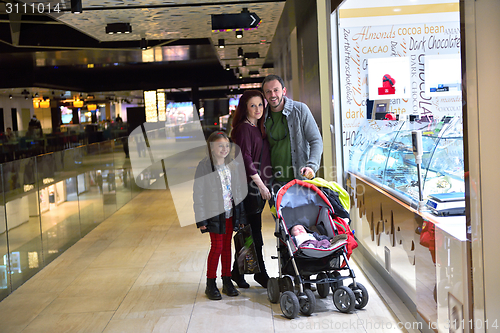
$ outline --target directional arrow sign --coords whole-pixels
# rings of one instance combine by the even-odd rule
[[[261,20],[255,13],[247,12],[244,12],[236,14],[212,14],[212,31],[235,30],[241,30],[257,28],[261,21]]]

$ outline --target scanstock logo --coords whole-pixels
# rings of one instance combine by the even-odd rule
[[[132,173],[136,183],[139,187],[150,190],[169,189],[175,208],[180,225],[185,226],[225,213],[222,198],[222,187],[216,191],[209,186],[203,186],[203,184],[220,184],[220,178],[217,170],[201,176],[196,179],[197,187],[201,183],[202,192],[197,191],[197,195],[207,198],[213,197],[215,192],[221,194],[219,207],[211,207],[195,217],[194,209],[193,190],[195,183],[195,174],[199,163],[208,156],[208,150],[202,127],[195,109],[193,109],[193,120],[179,124],[168,124],[164,122],[144,123],[132,131],[128,138]],[[228,167],[236,172],[232,173],[240,176],[231,180],[234,204],[240,203],[248,193],[245,168],[239,147],[231,143]]]

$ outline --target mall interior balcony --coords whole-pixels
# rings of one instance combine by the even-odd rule
[[[29,128],[26,130],[0,132],[0,163],[16,160],[71,148],[79,147],[84,145],[125,137],[128,133],[128,124],[115,122],[101,122],[103,123],[85,124],[64,124],[57,128],[40,129],[38,128]]]

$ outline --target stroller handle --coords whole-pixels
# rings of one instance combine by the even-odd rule
[[[273,185],[275,180],[275,176],[273,175],[270,179],[268,188],[270,191],[271,195],[271,199],[269,200],[273,207],[274,205],[275,207],[275,194],[276,194],[274,190],[274,186]]]

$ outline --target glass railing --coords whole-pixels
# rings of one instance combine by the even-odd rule
[[[95,124],[86,124],[64,125],[55,132],[53,129],[13,131],[0,133],[0,163],[12,161],[47,153],[59,151],[70,148],[75,148],[81,146],[114,139],[128,135],[128,124],[124,123],[114,123],[109,125]]]
[[[0,262],[0,301],[38,272],[138,194],[142,190],[135,183],[131,171],[130,160],[125,157],[121,138],[119,138],[23,159],[16,160],[0,164],[0,191],[0,255],[4,258]]]

